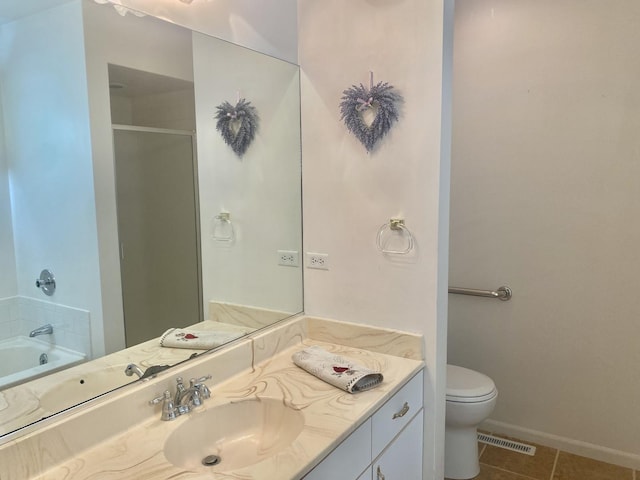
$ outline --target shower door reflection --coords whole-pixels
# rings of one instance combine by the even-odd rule
[[[191,325],[203,320],[202,310],[196,167],[193,132],[142,127],[114,126],[114,141],[118,227],[126,345],[131,346],[159,336],[168,328]]]

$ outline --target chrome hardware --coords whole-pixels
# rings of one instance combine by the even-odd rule
[[[178,407],[185,406],[191,408],[200,406],[202,404],[202,400],[210,397],[210,391],[206,385],[203,382],[211,378],[211,374],[197,379],[190,379],[190,385],[188,389],[184,386],[182,377],[176,377],[177,386],[174,401]],[[184,404],[186,398],[187,404],[185,405]]]
[[[153,399],[148,403],[151,405],[155,405],[163,401],[162,408],[161,420],[166,421],[174,420],[180,414],[175,406],[171,397],[171,393],[168,389],[162,395]]]
[[[42,353],[39,357],[39,363],[40,365],[44,365],[48,363],[48,356],[46,353]]]
[[[404,417],[408,412],[410,408],[408,402],[404,402],[403,406],[399,412],[393,414],[392,419],[395,420],[395,419]]]
[[[214,466],[220,463],[221,461],[221,457],[217,455],[209,455],[205,457],[201,460],[202,465],[209,467],[210,466]]]
[[[51,324],[46,324],[34,330],[29,333],[29,337],[35,337],[40,335],[49,334],[53,334],[53,328]]]
[[[235,240],[235,232],[233,224],[231,220],[229,212],[221,212],[212,218],[211,237],[218,242],[232,244]]]
[[[194,407],[201,405],[203,400],[210,398],[211,394],[210,389],[203,382],[211,378],[211,374],[197,379],[190,379],[190,386],[187,391],[191,390],[193,392],[192,395],[191,402]]]
[[[124,372],[127,376],[131,376],[136,375],[140,378],[144,375],[144,372],[137,365],[133,364],[128,364],[124,371]]]
[[[137,375],[141,379],[146,379],[150,378],[154,376],[158,373],[169,368],[169,365],[154,365],[149,367],[143,372],[141,368],[136,365],[132,363],[125,368],[124,373],[128,376]]]
[[[52,273],[49,270],[45,269],[41,271],[39,278],[35,282],[36,287],[41,289],[47,296],[51,296],[55,293],[56,285],[55,279]]]
[[[176,380],[176,392],[174,398],[174,402],[178,405],[180,405],[180,403],[187,393],[187,389],[185,387],[183,383],[183,378],[181,377],[177,377]]]
[[[384,224],[379,228],[376,239],[377,247],[379,251],[385,254],[401,255],[405,255],[411,252],[414,247],[414,239],[411,232],[405,225],[404,219],[398,218],[391,218],[389,222]],[[389,249],[385,248],[385,236],[389,233],[395,233],[406,237],[406,244],[405,248],[401,250]]]
[[[378,465],[376,474],[377,476],[377,480],[385,480],[385,476],[382,472],[380,466],[379,467]]]
[[[182,377],[176,377],[176,392],[172,399],[170,390],[165,391],[163,395],[155,398],[148,403],[154,405],[164,400],[162,411],[161,420],[172,420],[181,415],[189,412],[194,408],[201,406],[203,402],[211,396],[209,388],[202,382],[212,378],[210,374],[196,379],[190,379],[190,384],[188,388],[184,385]]]
[[[507,286],[501,286],[495,291],[473,289],[454,287],[449,287],[448,293],[455,294],[459,294],[477,296],[492,298],[497,298],[503,301],[507,301],[511,299],[512,295],[512,290]]]

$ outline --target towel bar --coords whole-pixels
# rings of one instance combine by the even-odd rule
[[[448,292],[452,294],[459,294],[477,296],[492,298],[497,298],[503,301],[507,301],[511,299],[512,295],[512,290],[507,286],[502,286],[494,291],[473,289],[454,287],[449,287]]]

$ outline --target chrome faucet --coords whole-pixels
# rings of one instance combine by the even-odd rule
[[[153,365],[149,367],[143,372],[143,370],[135,364],[131,363],[132,364],[128,364],[124,371],[127,376],[137,375],[141,379],[146,379],[154,376],[158,373],[169,368],[169,365]]]
[[[144,372],[136,365],[132,363],[128,364],[124,371],[124,373],[128,376],[137,375],[140,379],[144,374]]]
[[[186,400],[186,406],[190,407],[190,409],[202,405],[203,400],[210,398],[210,391],[206,385],[202,382],[211,378],[211,375],[210,375],[197,379],[191,379],[189,388],[185,388],[182,377],[177,377],[176,381],[177,381],[176,393],[174,399],[175,405],[179,408],[185,404],[185,398]]]
[[[53,334],[53,328],[51,324],[46,324],[34,330],[29,333],[29,337],[35,337],[40,335],[49,334]]]
[[[155,398],[148,403],[154,405],[163,402],[162,409],[161,420],[166,421],[173,420],[179,416],[189,412],[194,408],[201,406],[204,400],[210,398],[211,394],[210,390],[203,382],[211,378],[211,375],[207,375],[197,379],[191,379],[189,387],[185,387],[182,377],[176,377],[177,384],[176,392],[173,398],[170,391],[166,390],[162,395]]]

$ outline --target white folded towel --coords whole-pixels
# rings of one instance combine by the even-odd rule
[[[329,352],[319,346],[311,346],[293,354],[292,359],[296,365],[326,382],[336,387],[351,393],[367,390],[377,386],[383,382],[383,375],[379,372],[374,371],[357,364],[350,360],[335,354]]]
[[[184,329],[174,328],[170,328],[160,336],[160,345],[164,347],[194,349],[206,350],[217,347],[243,336],[244,332],[228,332]]]

